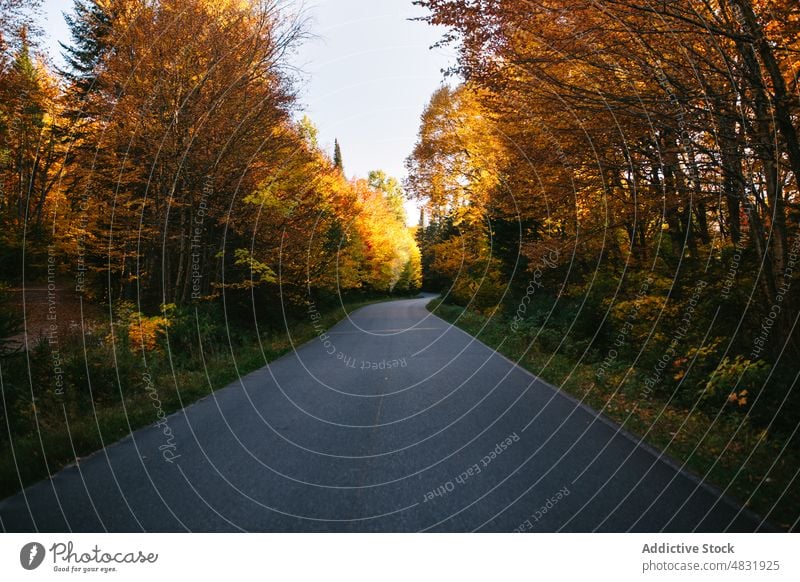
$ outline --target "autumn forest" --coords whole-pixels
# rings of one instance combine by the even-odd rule
[[[38,46],[31,1],[11,0],[0,3],[0,95],[0,257],[4,406],[19,447],[35,446],[37,424],[53,428],[43,436],[52,459],[22,469],[39,478],[49,462],[57,466],[72,455],[66,448],[64,414],[71,415],[80,449],[98,447],[101,441],[86,412],[94,401],[115,436],[128,430],[117,391],[142,396],[142,374],[170,376],[174,394],[164,398],[174,410],[182,400],[175,384],[209,388],[200,361],[210,358],[210,374],[230,381],[238,374],[230,352],[240,349],[240,371],[265,360],[258,347],[259,336],[268,337],[266,351],[290,349],[293,338],[273,340],[289,320],[314,328],[307,314],[377,297],[412,293],[421,285],[420,257],[412,229],[407,224],[400,182],[379,169],[360,179],[346,179],[340,144],[331,155],[321,150],[313,122],[297,113],[295,90],[286,56],[305,36],[302,19],[285,15],[276,2],[77,0],[68,22],[73,40],[64,46],[65,70],[49,67]],[[2,432],[3,493],[18,486],[9,449],[8,433]],[[173,378],[168,352],[180,372]]]
[[[431,13],[427,21],[450,30],[442,42],[458,49],[458,62],[448,74],[457,81],[435,93],[423,116],[419,141],[408,161],[410,192],[427,200],[431,218],[419,235],[426,286],[449,290],[450,301],[466,310],[441,305],[442,312],[540,374],[681,459],[699,473],[763,511],[790,525],[799,515],[786,498],[796,498],[797,451],[800,288],[800,11],[793,0],[647,1],[522,1],[422,0]]]

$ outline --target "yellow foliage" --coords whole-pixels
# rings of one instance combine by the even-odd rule
[[[164,332],[169,326],[169,320],[164,316],[146,317],[142,316],[133,320],[128,327],[128,338],[132,350],[139,351],[151,352],[157,348],[157,342],[160,334]]]

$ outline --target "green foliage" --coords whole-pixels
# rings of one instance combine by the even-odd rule
[[[11,338],[22,330],[23,319],[21,314],[12,303],[9,287],[0,281],[0,357],[5,355],[18,349],[17,342]]]
[[[80,104],[92,89],[103,57],[112,48],[111,39],[113,13],[109,4],[100,0],[74,0],[72,13],[65,13],[65,20],[70,31],[71,43],[62,45],[64,59],[68,67],[60,73],[72,84],[77,107],[74,115],[80,115]]]
[[[421,289],[421,267],[419,254],[414,254],[405,264],[396,284],[393,290],[399,293],[415,293]]]
[[[249,250],[245,249],[235,249],[234,253],[235,259],[234,264],[239,267],[243,267],[248,269],[250,273],[250,277],[249,281],[251,285],[256,285],[262,283],[273,283],[277,281],[277,276],[273,270],[267,265],[254,258]]]
[[[337,138],[334,143],[334,147],[333,162],[335,168],[342,174],[344,173],[343,159],[342,157],[341,148]]]
[[[642,389],[647,371],[631,366],[632,358],[627,355],[605,366],[602,361],[612,343],[603,342],[603,354],[582,358],[584,345],[568,329],[567,323],[576,313],[574,305],[564,317],[545,317],[552,306],[552,297],[542,297],[532,301],[531,316],[513,333],[509,316],[487,315],[439,300],[430,302],[427,309],[445,320],[458,326],[542,378],[589,405],[714,482],[728,484],[730,493],[750,503],[751,507],[787,527],[800,515],[800,490],[784,487],[794,476],[798,461],[797,438],[790,440],[782,433],[769,433],[752,420],[752,404],[768,375],[768,365],[739,358],[718,360],[718,342],[711,342],[710,348],[693,353],[695,370],[711,370],[713,376],[702,373],[679,379],[668,379],[669,388],[644,398]],[[690,399],[674,399],[671,393],[682,379]],[[606,373],[598,376],[601,365]]]
[[[307,144],[310,149],[315,150],[319,148],[318,137],[319,130],[307,115],[304,115],[298,123],[298,130],[300,135]]]
[[[367,181],[371,187],[382,192],[386,198],[388,206],[394,214],[397,220],[405,224],[407,218],[404,204],[405,196],[402,187],[396,178],[389,176],[382,170],[375,170],[369,172]]]
[[[262,325],[259,334],[243,320],[227,318],[220,303],[208,302],[192,306],[165,305],[154,315],[141,314],[135,303],[124,301],[115,304],[113,332],[110,325],[103,323],[63,336],[57,347],[41,340],[29,354],[17,353],[0,358],[4,397],[0,403],[0,415],[8,420],[8,429],[0,432],[0,499],[17,491],[20,487],[42,479],[68,463],[157,420],[145,375],[156,389],[164,413],[168,414],[236,380],[239,374],[247,374],[319,334],[318,329],[305,313],[296,314],[287,322],[291,331],[291,341],[286,331],[283,319],[273,325]],[[354,309],[383,298],[370,299],[345,297],[330,301],[331,305],[321,309],[322,316],[316,326],[330,327]],[[155,336],[156,344],[143,351],[143,343],[136,340],[140,323],[156,320],[164,324]],[[57,393],[53,359],[59,362],[62,394]],[[27,461],[15,464],[13,455]],[[47,454],[48,466],[43,461],[42,450]],[[264,316],[275,309],[264,309]]]
[[[765,384],[770,367],[763,361],[752,362],[740,355],[731,358],[726,355],[712,373],[701,389],[701,399],[709,401],[712,407],[718,409],[721,404],[727,403],[737,408],[745,408],[760,391]]]

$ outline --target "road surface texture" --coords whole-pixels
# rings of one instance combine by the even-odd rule
[[[427,298],[369,305],[305,346],[168,418],[166,422],[146,428],[0,503],[0,524],[5,531],[280,531],[557,531],[580,532],[603,531],[754,531],[768,526],[649,447],[643,446],[608,420],[526,372],[469,335],[426,312]]]

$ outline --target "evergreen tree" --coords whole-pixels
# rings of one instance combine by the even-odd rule
[[[67,65],[66,69],[58,71],[69,81],[73,93],[71,101],[75,104],[70,114],[80,115],[87,96],[94,88],[99,66],[103,57],[111,48],[110,35],[112,28],[112,14],[101,0],[74,0],[74,15],[64,14],[72,40],[70,44],[59,43],[63,50],[63,57]]]
[[[343,163],[341,151],[338,139],[336,139],[334,146],[334,155],[333,162],[335,167],[342,173],[344,173]]]
[[[35,39],[41,35],[41,29],[33,16],[41,6],[41,0],[0,0],[0,68],[7,66],[13,53],[18,50],[23,42],[29,42],[29,36]]]

